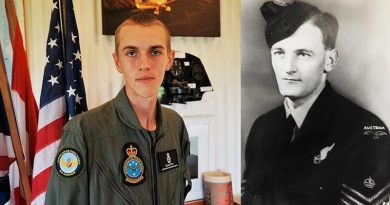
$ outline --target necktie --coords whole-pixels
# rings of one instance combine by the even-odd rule
[[[286,135],[290,141],[291,143],[294,140],[295,136],[295,132],[297,128],[297,126],[294,119],[291,114],[290,114],[287,119],[286,122]]]

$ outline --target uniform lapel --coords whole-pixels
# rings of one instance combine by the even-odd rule
[[[332,127],[331,127],[334,116],[334,101],[335,93],[328,81],[324,89],[312,106],[309,111],[300,129],[296,132],[296,136],[293,143],[304,143],[306,148],[314,152],[318,152],[318,150],[333,143],[335,140],[331,133]]]

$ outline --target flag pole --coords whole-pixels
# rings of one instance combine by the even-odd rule
[[[24,161],[24,157],[18,129],[10,92],[3,55],[2,50],[0,42],[0,89],[4,104],[5,108],[6,115],[10,130],[12,143],[18,166],[23,188],[25,195],[27,204],[31,204],[31,190],[28,177],[26,165]]]
[[[62,46],[63,50],[63,54],[65,55],[65,46],[66,30],[66,1],[62,0],[59,0],[59,6],[60,20],[62,32],[61,38],[62,36],[62,42],[64,45]]]
[[[15,7],[14,2],[13,0],[6,0],[5,3],[6,11],[9,25],[9,29],[11,42],[13,44],[15,36],[15,32],[16,28],[15,27],[17,24],[17,16]]]

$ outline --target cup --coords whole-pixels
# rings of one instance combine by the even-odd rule
[[[233,205],[233,201],[232,186],[231,177],[230,173],[225,172],[221,171],[209,171],[211,172],[207,172],[203,173],[203,181],[204,193],[206,205]]]

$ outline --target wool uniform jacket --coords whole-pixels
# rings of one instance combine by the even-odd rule
[[[283,205],[296,204],[375,204],[389,199],[390,181],[390,141],[388,129],[378,117],[348,100],[334,91],[328,81],[325,87],[310,109],[301,127],[295,133],[294,139],[291,143],[291,136],[286,136],[286,114],[284,106],[280,106],[259,117],[255,122],[250,132],[247,143],[245,156],[246,160],[246,169],[244,173],[242,187],[242,201],[243,205],[256,204],[268,205],[279,204]]]

